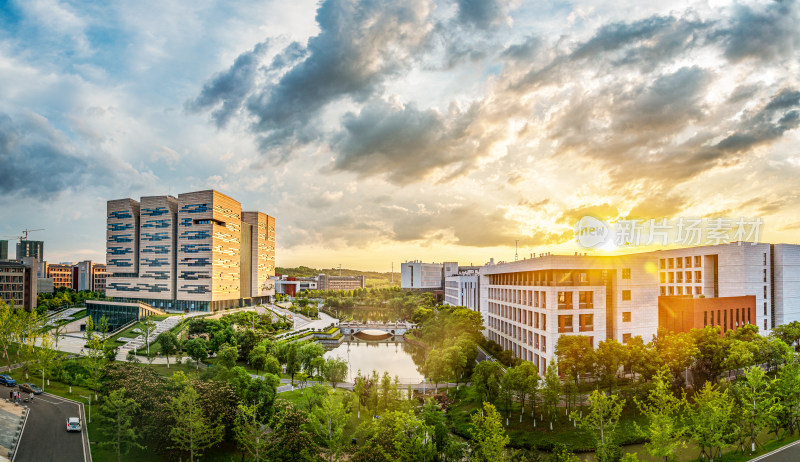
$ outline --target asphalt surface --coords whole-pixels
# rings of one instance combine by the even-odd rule
[[[86,424],[79,403],[44,393],[36,396],[32,403],[22,403],[29,406],[29,413],[13,462],[43,462],[47,461],[84,462],[90,460]],[[67,417],[81,417],[82,429],[80,433],[66,431],[66,421]],[[7,400],[8,388],[0,387],[0,393],[4,392]]]
[[[752,460],[766,462],[795,462],[800,461],[800,442],[798,442],[779,449],[773,452]]]

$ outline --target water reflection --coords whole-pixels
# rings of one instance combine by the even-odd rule
[[[396,375],[402,384],[415,383],[421,383],[424,377],[420,370],[424,360],[424,351],[420,348],[403,341],[402,337],[397,336],[381,341],[364,341],[349,335],[344,342],[335,348],[325,353],[324,358],[340,357],[348,361],[349,367],[347,382],[353,382],[360,368],[363,375],[370,375],[374,369],[381,376],[386,370],[393,379]]]

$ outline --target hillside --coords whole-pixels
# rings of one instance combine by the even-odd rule
[[[342,268],[340,271],[338,268],[322,269],[318,269],[305,266],[300,266],[292,268],[276,267],[276,273],[293,277],[312,277],[320,274],[350,276],[357,276],[364,275],[366,280],[366,287],[383,287],[392,285],[399,286],[400,280],[400,273],[394,272],[394,283],[391,282],[392,278],[391,272],[386,272],[364,271]]]

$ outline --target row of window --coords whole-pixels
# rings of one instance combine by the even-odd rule
[[[108,218],[118,219],[122,219],[131,218],[133,217],[131,212],[129,211],[114,211],[116,212],[111,212],[108,216]]]
[[[489,313],[494,314],[502,318],[527,325],[536,329],[546,330],[546,317],[545,313],[539,313],[531,311],[490,302],[488,308]]]
[[[108,238],[108,242],[124,243],[133,242],[133,239],[131,234],[125,234],[121,235],[112,235]]]
[[[676,272],[660,272],[660,283],[684,283],[684,281],[687,283],[702,283],[702,271],[680,271]]]
[[[211,249],[208,244],[185,244],[181,246],[181,251],[187,253],[211,252]]]
[[[675,287],[671,286],[668,287],[664,286],[660,286],[660,295],[664,296],[683,295],[703,295],[703,288],[699,286],[691,287],[693,286],[685,286],[687,287],[679,286]]]
[[[148,216],[156,216],[165,215],[171,212],[165,207],[158,207],[154,208],[141,208],[141,215]]]
[[[167,228],[171,226],[171,220],[165,219],[160,220],[148,220],[140,226],[142,228]]]
[[[697,267],[698,268],[702,266],[702,256],[685,256],[687,257],[682,257],[660,258],[660,269],[687,268]]]
[[[168,232],[158,232],[154,233],[142,233],[141,238],[142,241],[148,241],[155,242],[162,241],[170,239],[170,236]]]
[[[752,324],[751,313],[747,308],[732,308],[728,309],[704,311],[704,326],[720,326],[723,333],[730,329],[735,329],[748,324]]]
[[[122,231],[135,228],[133,227],[135,226],[131,223],[109,223],[108,226],[108,231]]]
[[[170,253],[171,245],[149,245],[142,248],[142,253],[166,254]]]
[[[498,332],[506,335],[523,343],[525,343],[544,353],[547,349],[547,338],[544,334],[540,335],[498,319],[490,317],[490,328]]]

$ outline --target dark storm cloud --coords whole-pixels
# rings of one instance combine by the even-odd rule
[[[800,47],[800,28],[797,23],[800,18],[800,8],[797,1],[790,0],[772,2],[762,6],[737,5],[729,27],[721,31],[720,36],[726,41],[725,56],[735,62],[747,58],[769,62],[782,58],[795,58]]]
[[[385,80],[408,68],[425,42],[428,26],[426,22],[429,6],[425,0],[402,2],[371,0],[356,1],[328,0],[319,5],[316,18],[321,32],[308,41],[306,58],[288,70],[275,84],[263,87],[249,98],[246,109],[257,119],[253,129],[262,135],[261,146],[266,151],[307,142],[319,134],[309,128],[312,120],[327,104],[345,97],[357,102],[363,101],[380,89]]]
[[[22,117],[14,120],[6,114],[0,112],[0,195],[13,194],[41,199],[51,198],[64,190],[82,187],[88,179],[89,172],[101,178],[111,176],[102,166],[94,164],[87,158],[77,154],[71,143],[64,135],[52,128],[46,120],[37,116]]]
[[[473,26],[479,29],[489,29],[500,24],[505,21],[507,16],[508,2],[504,0],[457,0],[458,13],[456,18],[463,24]]]
[[[239,55],[228,70],[217,75],[204,85],[199,97],[186,103],[187,110],[198,112],[215,108],[211,114],[218,127],[222,127],[226,125],[230,118],[238,113],[246,99],[254,89],[259,71],[279,70],[291,65],[303,57],[305,50],[301,45],[294,43],[288,46],[274,58],[268,69],[261,62],[269,48],[269,40],[256,45],[253,49]]]
[[[364,176],[387,175],[387,179],[393,183],[404,184],[421,180],[441,168],[453,165],[463,168],[469,168],[484,147],[479,142],[482,135],[472,131],[471,124],[476,114],[476,107],[464,112],[454,111],[444,115],[432,109],[420,110],[413,105],[399,107],[383,102],[375,102],[365,106],[359,114],[348,113],[342,120],[343,129],[333,145],[338,155],[334,165],[335,170],[352,171]]]

